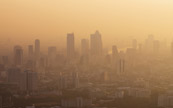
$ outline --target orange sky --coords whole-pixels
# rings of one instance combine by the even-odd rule
[[[48,45],[64,46],[65,38],[67,33],[74,32],[77,42],[82,38],[89,38],[89,35],[97,30],[99,30],[102,34],[105,46],[120,43],[123,39],[128,40],[133,38],[142,39],[146,38],[148,34],[153,34],[160,39],[168,38],[172,39],[173,23],[173,0],[0,0],[0,39],[11,39],[10,43],[30,44],[34,39],[39,38],[45,45],[50,44]]]

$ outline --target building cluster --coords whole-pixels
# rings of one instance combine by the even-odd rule
[[[157,108],[161,107],[166,108],[173,107],[173,96],[171,91],[172,89],[172,73],[173,69],[171,64],[173,63],[173,42],[168,46],[166,41],[155,40],[153,35],[149,35],[147,39],[143,42],[140,42],[135,39],[131,40],[130,46],[127,46],[124,50],[118,47],[118,45],[114,45],[109,49],[105,49],[103,45],[102,35],[98,30],[96,32],[90,35],[90,39],[81,39],[81,49],[77,50],[75,43],[75,37],[74,33],[67,34],[66,49],[58,50],[56,46],[48,46],[48,53],[43,53],[40,40],[36,38],[34,45],[28,45],[26,54],[22,46],[18,45],[14,46],[13,53],[8,55],[2,55],[0,58],[0,108],[116,108],[123,108],[126,106],[136,108],[140,108],[137,105],[139,104],[141,108]]]

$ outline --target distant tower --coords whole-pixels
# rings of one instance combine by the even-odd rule
[[[124,59],[120,59],[119,62],[119,73],[124,73],[125,71],[125,60]]]
[[[22,65],[23,61],[23,50],[21,46],[15,46],[14,49],[14,64],[17,65]]]
[[[33,45],[29,45],[28,48],[28,55],[29,59],[32,59],[34,54]]]
[[[90,54],[89,53],[89,40],[85,39],[82,39],[81,42],[81,51],[83,56]]]
[[[52,65],[56,64],[56,57],[57,51],[56,47],[52,46],[53,47],[49,47],[48,50],[48,64],[52,66]]]
[[[145,49],[148,53],[152,53],[153,51],[153,49],[154,45],[153,47],[154,40],[154,36],[153,35],[149,35],[145,42]]]
[[[90,45],[91,51],[91,55],[97,55],[95,56],[102,55],[103,47],[102,42],[102,38],[100,33],[98,32],[100,31],[97,31],[93,34],[91,34],[90,39]]]
[[[40,40],[36,39],[35,42],[35,56],[37,60],[39,59],[40,55]]]
[[[132,43],[132,47],[133,49],[137,49],[137,40],[135,39],[133,39]]]
[[[118,67],[119,55],[118,51],[117,46],[113,45],[115,46],[112,46],[112,67],[114,70],[115,68],[117,72],[118,71]]]
[[[112,56],[117,56],[118,55],[118,51],[117,46],[113,45],[115,46],[112,46]]]
[[[74,35],[72,32],[71,34],[67,34],[67,57],[70,59],[74,58],[75,54],[75,44]]]

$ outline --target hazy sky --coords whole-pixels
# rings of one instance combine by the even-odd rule
[[[4,39],[8,39],[8,42],[12,43],[27,44],[31,43],[34,39],[39,38],[44,44],[64,46],[65,39],[67,33],[74,32],[77,43],[82,38],[89,38],[89,35],[97,30],[101,32],[106,47],[107,46],[113,44],[117,44],[124,39],[126,40],[135,38],[140,39],[146,38],[148,34],[153,34],[161,39],[163,39],[167,37],[172,39],[173,23],[173,0],[0,0],[0,40]]]

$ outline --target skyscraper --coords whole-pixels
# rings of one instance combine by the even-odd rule
[[[97,31],[93,34],[91,34],[90,39],[90,45],[91,51],[91,55],[97,55],[95,56],[102,55],[103,47],[102,42],[102,38],[100,33],[98,32],[100,31]]]
[[[89,54],[89,40],[85,39],[82,39],[81,42],[81,52],[83,56],[85,56]]]
[[[67,56],[70,60],[71,59],[75,56],[75,46],[74,33],[70,33],[72,34],[67,34]]]
[[[25,70],[24,72],[26,75],[26,87],[27,91],[33,91],[37,89],[38,83],[38,77],[37,73],[30,70]]]
[[[56,64],[56,57],[57,51],[56,47],[52,46],[53,47],[49,47],[48,50],[48,65],[51,66]]]
[[[120,59],[119,62],[119,73],[124,73],[125,71],[125,60],[124,59]]]
[[[23,61],[23,50],[21,46],[15,46],[14,49],[14,65],[22,65]]]
[[[112,45],[112,67],[115,71],[116,70],[117,73],[118,71],[118,65],[120,57],[119,59],[119,53],[117,48],[118,47],[114,45],[113,47]]]
[[[29,59],[32,59],[34,54],[33,45],[29,45],[28,48],[28,55]]]
[[[36,59],[39,59],[40,55],[40,40],[36,39],[35,42],[35,55]]]
[[[145,42],[145,49],[147,52],[148,53],[152,53],[153,52],[153,48],[154,36],[153,35],[149,35]]]
[[[8,69],[8,82],[11,83],[17,84],[20,88],[20,90],[25,91],[33,91],[37,89],[38,79],[37,73],[36,72],[32,72],[31,70],[20,71],[22,70],[19,68],[12,68]]]
[[[117,46],[113,45],[115,46],[112,46],[112,56],[117,56],[118,55],[118,51]]]

